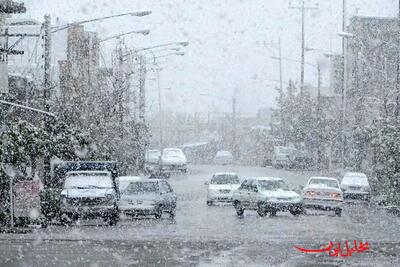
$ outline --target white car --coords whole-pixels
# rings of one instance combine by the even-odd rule
[[[238,216],[243,216],[244,210],[256,210],[260,217],[265,217],[268,213],[272,216],[276,216],[277,211],[290,211],[291,214],[295,216],[300,215],[303,211],[303,207],[302,198],[295,192],[288,187],[284,180],[280,178],[259,177],[257,178],[249,178],[245,179],[237,190],[233,193],[233,205]]]
[[[232,164],[233,162],[233,156],[230,151],[218,151],[214,159],[214,163],[218,165],[225,165]]]
[[[175,171],[187,172],[187,159],[185,155],[181,149],[177,148],[166,148],[165,150],[164,148],[161,158],[161,168],[162,172],[177,172]]]
[[[348,199],[362,200],[369,201],[371,188],[370,187],[367,176],[363,173],[347,172],[344,176],[341,182],[340,187],[343,192],[343,196],[345,200]]]
[[[334,178],[322,177],[311,177],[308,181],[306,185],[303,189],[303,193],[304,207],[307,208],[321,210],[334,211],[337,216],[341,216],[342,210],[343,197],[343,193],[339,186],[338,180]]]
[[[140,180],[142,178],[139,176],[121,176],[117,178],[119,190],[119,192],[121,192],[132,182]]]
[[[233,192],[238,189],[240,185],[239,176],[235,173],[215,173],[208,184],[207,197],[207,205],[212,206],[216,202],[231,202],[232,200]]]
[[[66,174],[66,177],[60,197],[60,204],[61,214],[60,219],[62,223],[69,224],[75,221],[79,218],[102,218],[111,225],[115,225],[118,221],[117,192],[112,179],[111,173],[107,171],[71,171]]]

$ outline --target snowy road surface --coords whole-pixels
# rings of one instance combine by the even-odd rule
[[[289,213],[280,213],[275,217],[260,218],[256,212],[246,211],[244,218],[238,218],[233,207],[229,205],[207,207],[206,202],[206,187],[203,182],[210,179],[213,172],[222,171],[233,171],[242,176],[276,176],[284,178],[291,184],[295,186],[304,184],[311,174],[266,168],[227,166],[191,166],[190,174],[171,177],[170,182],[179,197],[175,221],[166,217],[160,220],[150,218],[124,219],[116,227],[96,226],[96,221],[84,221],[73,227],[50,226],[46,229],[38,229],[28,234],[0,234],[0,265],[15,266],[61,266],[68,265],[107,266],[111,265],[186,266],[266,266],[270,265],[287,266],[348,266],[352,265],[367,266],[400,266],[400,219],[387,214],[378,208],[359,205],[345,205],[342,217],[335,217],[330,213],[315,212],[295,218]],[[345,240],[369,241],[370,247],[369,252],[357,253],[350,257],[331,257],[325,253],[313,254],[305,254],[294,249],[294,245],[310,248],[317,248],[332,241],[344,244]]]

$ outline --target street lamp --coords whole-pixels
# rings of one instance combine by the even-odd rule
[[[345,136],[345,129],[346,125],[345,121],[346,113],[346,104],[347,82],[347,51],[346,46],[347,48],[347,42],[349,38],[353,38],[354,34],[347,32],[342,31],[337,34],[342,38],[343,46],[343,76],[342,95],[342,99],[341,103],[342,107],[342,147],[341,160],[343,170],[345,167],[345,149],[346,145]]]
[[[187,41],[180,41],[176,42],[171,42],[163,44],[156,45],[148,47],[134,49],[136,53],[137,52],[144,51],[146,50],[150,50],[162,47],[170,46],[173,45],[185,47],[189,45],[189,42]]]
[[[153,12],[149,10],[144,10],[142,11],[137,11],[119,14],[101,17],[93,19],[88,20],[84,20],[60,26],[51,27],[53,28],[52,33],[60,31],[68,28],[75,25],[80,25],[92,22],[109,19],[118,17],[127,16],[134,16],[141,17],[149,15]]]
[[[143,30],[136,30],[119,34],[102,39],[99,41],[100,43],[103,42],[113,39],[120,38],[120,37],[132,34],[141,34],[146,36],[147,35],[151,32],[150,31],[149,29],[145,29]]]
[[[160,82],[160,72],[161,68],[157,65],[156,60],[158,58],[171,56],[178,55],[182,56],[185,54],[182,52],[177,52],[175,53],[170,53],[165,55],[159,56],[155,56],[153,53],[153,58],[155,67],[154,69],[156,72],[157,86],[158,90],[159,106],[159,131],[160,137],[159,135],[160,141],[160,149],[161,157],[163,154],[164,145],[163,142],[163,122],[162,103],[161,90],[162,90]],[[161,163],[160,165],[160,171],[161,169]]]

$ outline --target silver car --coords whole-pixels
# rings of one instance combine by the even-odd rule
[[[343,197],[343,193],[340,188],[338,180],[334,178],[322,177],[311,177],[308,181],[306,185],[303,189],[303,196],[304,204],[305,208],[328,211],[334,211],[336,216],[341,216],[342,210]]]
[[[122,214],[130,216],[149,215],[153,215],[157,218],[161,218],[164,212],[169,213],[170,217],[174,219],[175,215],[177,197],[172,188],[167,181],[160,179],[153,179],[149,180],[145,179],[143,180],[133,181],[122,191],[119,203],[119,209]]]

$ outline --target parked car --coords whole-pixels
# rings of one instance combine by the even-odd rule
[[[305,208],[330,211],[334,211],[336,216],[341,216],[342,210],[343,197],[343,193],[339,186],[338,180],[334,178],[322,177],[311,177],[303,189],[303,196],[304,204]]]
[[[182,172],[186,173],[187,171],[187,160],[185,155],[181,149],[177,148],[167,148],[163,150],[163,153],[161,159],[161,169],[163,173],[168,172]]]
[[[363,173],[349,172],[344,174],[344,176],[341,182],[340,187],[343,192],[343,196],[345,200],[347,199],[362,200],[369,201],[370,197],[370,193],[371,189],[368,180],[367,176]]]
[[[231,152],[229,151],[218,151],[215,156],[214,159],[214,163],[218,165],[225,165],[232,164],[233,162],[233,156]]]
[[[291,214],[297,216],[303,212],[303,207],[302,198],[297,193],[290,189],[283,179],[279,178],[261,177],[256,178],[249,178],[245,179],[237,190],[233,194],[233,205],[238,216],[242,216],[245,210],[256,210],[260,217],[265,217],[268,213],[274,217],[278,211],[290,211]]]
[[[121,192],[126,189],[126,188],[131,182],[140,180],[142,178],[139,176],[121,176],[117,178],[119,190],[119,192]]]
[[[132,181],[121,193],[121,197],[119,203],[119,208],[122,214],[130,216],[147,215],[153,215],[157,218],[161,218],[162,214],[165,212],[169,213],[171,218],[175,217],[175,214],[177,197],[172,188],[167,181],[159,179],[153,179],[149,180],[144,180]]]
[[[62,192],[60,197],[61,203],[61,222],[69,224],[78,219],[79,218],[102,218],[110,225],[114,225],[117,223],[119,216],[117,204],[117,191],[113,184],[111,173],[107,171],[72,171],[67,173]]]
[[[216,202],[232,202],[232,196],[234,191],[237,190],[240,185],[239,176],[235,173],[215,173],[212,177],[210,182],[207,182],[208,187],[207,194],[207,205],[212,206]]]

